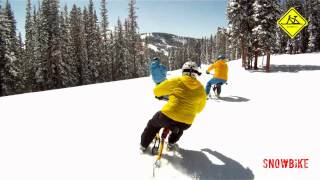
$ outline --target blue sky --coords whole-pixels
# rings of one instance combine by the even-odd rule
[[[137,0],[137,10],[139,30],[140,33],[149,32],[163,32],[170,33],[182,36],[197,37],[209,36],[215,32],[218,26],[227,26],[226,13],[227,0]],[[128,12],[128,0],[107,0],[108,6],[110,27],[113,27],[116,23],[119,16],[122,21],[127,16]],[[9,0],[14,11],[14,13],[17,23],[18,30],[24,35],[24,26],[25,18],[26,0]],[[60,8],[67,4],[69,11],[74,3],[81,7],[88,5],[89,0],[60,0]],[[94,0],[95,8],[100,15],[100,0]],[[37,5],[38,0],[31,0]],[[6,0],[5,0],[1,0],[3,5]]]

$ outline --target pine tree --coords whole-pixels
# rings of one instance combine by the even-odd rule
[[[286,52],[287,39],[287,35],[278,25],[275,30],[276,32],[276,41],[274,47],[274,53],[282,54]],[[280,0],[278,0],[278,1],[280,5],[280,13],[281,15],[285,13],[285,9],[286,9],[285,3]]]
[[[217,58],[218,55],[217,50],[216,36],[212,36],[214,37],[211,39],[210,38],[212,49],[212,54],[211,59],[209,59],[207,63],[209,64],[212,60],[213,59]]]
[[[84,34],[84,27],[82,17],[81,9],[79,8],[75,5],[73,5],[73,7],[70,13],[70,46],[69,44],[70,50],[70,55],[71,59],[70,60],[71,66],[75,67],[76,71],[72,72],[77,78],[76,86],[77,85],[82,85],[89,84],[90,82],[90,73],[88,67],[88,59],[86,45]]]
[[[193,52],[194,50],[194,57],[196,60],[199,66],[204,63],[204,60],[200,58],[201,54],[201,41],[197,39],[196,41],[195,39],[194,45],[193,49],[194,48]],[[213,47],[211,47],[209,42],[210,50],[208,51],[211,51],[211,48]],[[210,55],[211,53],[209,52],[209,58],[211,58]]]
[[[218,27],[216,36],[215,40],[216,38],[216,54],[219,55],[226,55],[226,48],[227,44],[226,29],[224,28]]]
[[[309,12],[309,19],[308,17],[309,22],[308,29],[307,29],[309,34],[308,45],[308,52],[313,52],[320,51],[320,28],[320,18],[319,20],[320,14],[320,4],[319,0],[309,0],[309,3],[307,7]]]
[[[253,13],[253,0],[229,0],[227,10],[227,14],[229,21],[230,35],[231,37],[233,42],[240,42],[240,44],[242,52],[242,64],[243,68],[246,64],[247,58],[247,55],[250,62],[252,58],[252,51],[251,53],[252,45],[252,30],[254,26],[252,17]]]
[[[123,72],[125,72],[124,77],[124,79],[128,79],[133,78],[132,74],[133,64],[132,55],[130,49],[130,42],[133,42],[131,41],[130,40],[130,35],[129,30],[130,32],[128,19],[125,19],[123,24],[122,24],[121,20],[119,25],[119,21],[118,24],[119,27],[120,23],[122,27],[123,41],[123,45],[124,59],[121,61],[125,62],[124,65],[124,69],[127,69]]]
[[[202,38],[200,41],[200,59],[201,59],[205,62],[203,63],[209,64],[211,61],[211,59],[209,59],[206,57],[207,51],[207,44],[205,38]]]
[[[7,0],[4,9],[0,10],[0,20],[1,24],[0,29],[1,41],[0,39],[2,45],[0,49],[0,53],[1,53],[0,57],[2,57],[0,61],[0,88],[1,88],[0,92],[0,96],[9,95],[14,94],[19,92],[18,86],[19,82],[20,74],[20,70],[17,65],[19,60],[18,59],[18,40],[16,34],[16,28],[14,15],[12,11],[10,3]]]
[[[286,33],[278,26],[276,28],[276,41],[274,49],[274,53],[277,53],[282,54],[286,52],[287,41],[288,37]],[[285,12],[286,8],[286,4],[280,0],[279,0],[280,8],[280,13],[282,16]]]
[[[108,81],[113,78],[110,78],[113,70],[112,67],[113,67],[112,64],[110,55],[111,55],[110,49],[111,49],[110,45],[111,41],[108,36],[108,30],[109,32],[108,25],[109,27],[108,15],[107,4],[106,0],[101,0],[101,33],[102,37],[101,58],[100,73],[103,78],[101,78],[105,81]]]
[[[138,38],[138,40],[136,48],[137,50],[137,60],[138,58],[137,67],[137,71],[138,77],[143,77],[148,75],[148,59],[144,57],[143,42],[139,35]],[[166,56],[165,56],[161,59],[165,59]],[[165,61],[166,63],[168,62],[166,61]],[[169,65],[167,64],[166,64],[167,66]]]
[[[125,46],[124,35],[123,31],[122,24],[119,18],[118,19],[116,28],[115,26],[115,30],[114,41],[115,41],[113,50],[114,54],[114,65],[116,70],[115,71],[114,78],[115,80],[119,80],[126,79],[126,76],[128,73],[127,63],[125,58],[126,52]]]
[[[5,45],[5,38],[4,40],[5,35],[6,27],[4,26],[6,21],[6,19],[5,19],[1,5],[1,2],[0,4],[0,96],[4,96],[5,94],[5,85],[4,76],[5,58],[5,50],[6,52]]]
[[[34,24],[32,29],[33,29],[34,36],[32,37],[33,49],[33,58],[31,64],[32,68],[33,66],[34,71],[30,72],[32,73],[31,77],[33,82],[32,85],[32,91],[41,91],[46,90],[44,82],[44,76],[43,69],[44,71],[43,64],[41,56],[42,58],[42,51],[43,45],[41,42],[42,37],[41,28],[42,17],[41,14],[41,5],[39,1],[38,9],[37,11],[35,6],[34,5],[33,20]]]
[[[212,60],[214,56],[215,44],[213,40],[213,35],[210,35],[210,38],[208,44],[209,42],[208,47],[209,45],[208,50],[208,60],[212,61],[210,60]]]
[[[17,56],[17,60],[14,64],[14,65],[16,68],[18,73],[15,85],[16,91],[15,93],[23,93],[28,91],[27,87],[26,89],[27,77],[26,62],[24,43],[23,42],[21,33],[19,31],[18,42]]]
[[[99,45],[97,41],[96,42],[97,32],[97,19],[94,14],[94,5],[92,0],[90,0],[88,10],[85,8],[83,12],[84,29],[86,30],[84,31],[85,37],[86,45],[88,60],[88,66],[90,73],[90,83],[94,83],[98,82],[98,78],[99,74],[97,68],[97,63],[100,61],[99,56]]]
[[[277,0],[256,0],[254,4],[254,15],[255,26],[253,30],[254,40],[255,52],[258,53],[258,49],[263,49],[263,51],[265,51],[267,55],[274,51],[273,47],[276,41],[276,25],[275,23],[280,16],[280,5],[279,5]],[[255,57],[254,69],[257,69],[257,53]],[[270,58],[267,61],[267,71],[269,71]]]
[[[103,59],[103,49],[104,47],[102,41],[103,43],[103,39],[101,33],[100,27],[98,23],[98,18],[96,12],[97,11],[94,11],[93,18],[95,23],[94,24],[94,29],[93,40],[95,47],[94,56],[95,54],[95,59],[94,63],[95,69],[95,81],[98,82],[105,82],[107,78],[106,65],[107,65],[106,60],[107,59]]]
[[[137,59],[138,53],[138,52],[136,48],[138,46],[139,40],[137,32],[138,26],[137,22],[136,7],[136,1],[134,0],[130,0],[129,3],[129,7],[128,26],[128,48],[129,56],[128,63],[129,68],[130,78],[134,78],[138,77],[138,72],[137,74],[138,66],[137,68],[138,62],[138,57]]]
[[[111,81],[115,81],[116,79],[116,73],[115,58],[115,54],[114,52],[116,43],[115,42],[114,36],[112,32],[110,32],[109,48],[110,50],[108,55],[109,61],[110,65],[109,63],[110,71],[110,79]]]
[[[60,13],[59,21],[60,27],[60,43],[62,59],[61,60],[61,65],[58,67],[60,68],[62,85],[64,87],[70,87],[78,85],[77,82],[78,82],[78,78],[76,66],[72,61],[71,52],[71,43],[70,24],[70,20],[67,6],[64,6],[64,11]]]
[[[106,0],[101,0],[101,15],[102,19],[101,24],[102,35],[104,39],[107,39],[107,33],[109,24],[108,17],[107,3]]]
[[[232,39],[230,35],[230,32],[228,28],[225,28],[225,34],[226,42],[225,46],[226,50],[225,55],[227,59],[231,59],[232,55],[234,55],[234,50],[235,50],[233,45],[232,44]]]
[[[41,84],[44,89],[53,89],[62,87],[62,81],[60,69],[61,61],[62,61],[61,48],[59,42],[60,38],[59,21],[59,4],[58,0],[44,0],[42,3],[40,17],[41,17],[40,36],[40,42],[41,50],[40,48],[41,60],[40,58],[42,75],[41,80],[42,80]]]
[[[25,69],[25,74],[26,78],[25,81],[26,91],[32,91],[32,86],[34,82],[35,77],[34,76],[35,69],[33,63],[35,56],[34,58],[35,44],[35,37],[36,29],[35,31],[36,23],[34,20],[32,15],[32,11],[31,0],[28,0],[27,3],[26,12],[25,31],[26,32],[25,39],[25,57],[24,61],[25,61],[24,65]]]
[[[298,34],[300,35],[299,38],[298,46],[299,46],[298,52],[301,53],[306,53],[307,51],[308,45],[308,41],[309,37],[308,28],[303,28],[301,32]],[[306,8],[308,0],[306,2],[305,0],[303,4],[302,5],[302,10],[301,14],[302,16],[307,18],[308,16],[309,18],[309,13]]]

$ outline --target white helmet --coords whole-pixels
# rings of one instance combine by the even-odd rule
[[[196,63],[191,61],[189,61],[185,63],[182,67],[182,75],[188,75],[195,78],[198,76],[196,75],[200,76],[202,74],[199,71],[199,69]]]

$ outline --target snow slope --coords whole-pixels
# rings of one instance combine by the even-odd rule
[[[246,71],[240,68],[240,61],[229,62],[229,84],[222,87],[221,100],[209,100],[203,112],[198,115],[192,127],[187,130],[179,142],[180,150],[175,155],[165,152],[162,162],[162,166],[157,173],[155,179],[229,179],[288,180],[315,180],[320,178],[320,145],[316,139],[320,136],[318,125],[319,117],[320,88],[319,84],[320,70],[320,54],[312,54],[271,56],[272,72]],[[0,122],[0,180],[17,180],[26,179],[39,180],[126,179],[152,179],[152,168],[154,157],[139,154],[138,148],[141,134],[148,120],[162,107],[165,102],[156,100],[151,92],[154,86],[150,77],[142,78],[72,88],[19,95],[0,98],[1,117]],[[263,168],[263,160],[268,158],[278,158],[309,159],[308,169],[275,169]],[[204,84],[211,77],[204,73],[200,79]],[[170,77],[179,75],[181,71],[168,72]]]

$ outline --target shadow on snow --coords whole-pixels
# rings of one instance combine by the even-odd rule
[[[270,67],[270,71],[271,73],[284,72],[296,73],[302,71],[309,71],[320,70],[320,66],[312,65],[271,65]],[[250,70],[250,72],[265,72],[265,70],[263,69],[260,69],[256,70]]]
[[[290,72],[295,73],[301,71],[305,71],[320,70],[320,66],[310,65],[271,65],[271,72]]]
[[[236,96],[222,97],[220,95],[219,100],[230,102],[245,102],[249,101],[249,99],[242,97]]]
[[[238,162],[232,159],[225,156],[217,151],[213,151],[209,149],[203,149],[200,151],[187,150],[179,148],[177,151],[182,157],[176,156],[178,155],[171,156],[164,154],[163,158],[168,160],[176,169],[186,174],[194,179],[201,180],[254,180],[254,175],[249,168],[245,168]],[[221,165],[213,164],[204,152],[206,152],[222,161],[225,164]]]

